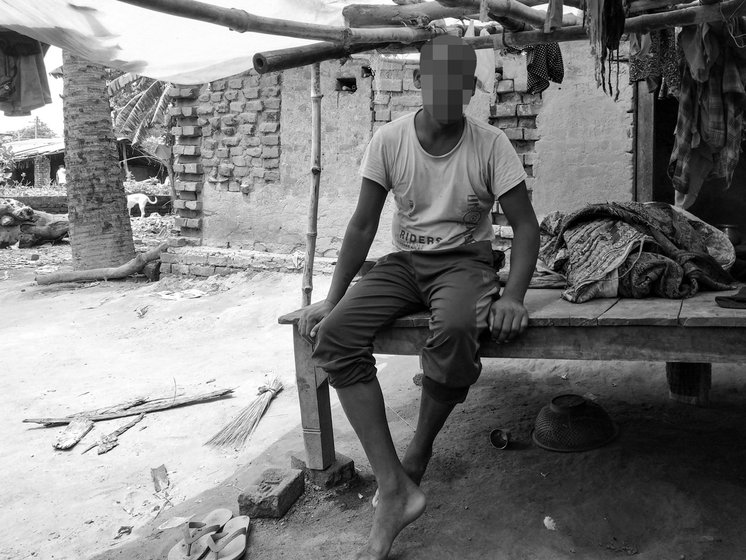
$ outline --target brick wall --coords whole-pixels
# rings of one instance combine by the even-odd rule
[[[34,186],[40,187],[49,185],[51,180],[51,163],[49,157],[44,155],[41,155],[34,158]]]

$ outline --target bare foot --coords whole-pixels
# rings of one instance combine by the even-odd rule
[[[405,479],[400,487],[388,492],[380,493],[368,542],[366,546],[355,556],[355,560],[383,560],[387,558],[393,542],[401,530],[421,516],[425,509],[426,505],[425,495],[413,481]]]
[[[432,456],[432,450],[430,450],[423,455],[425,456],[417,456],[415,453],[408,449],[402,462],[402,466],[405,472],[414,483],[419,486]],[[379,499],[379,493],[377,489],[371,501],[372,506],[376,509]]]

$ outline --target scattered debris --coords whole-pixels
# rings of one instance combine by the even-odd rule
[[[154,485],[155,491],[160,492],[170,486],[170,482],[166,468],[164,463],[155,469],[151,469],[151,475]]]
[[[171,518],[158,526],[158,530],[161,531],[178,527],[183,525],[188,522],[192,519],[193,515],[188,517],[180,517],[176,516]]]
[[[158,295],[163,299],[170,300],[174,300],[191,299],[198,298],[206,295],[209,293],[195,288],[185,289],[186,290],[176,291],[167,290],[163,291],[156,292],[154,293]]]
[[[118,531],[116,536],[112,538],[116,539],[115,540],[120,538],[125,535],[130,535],[132,531],[133,527],[134,526],[121,526]]]
[[[135,309],[136,315],[137,313],[138,318],[142,318],[146,315],[148,311],[150,306],[146,305],[139,308]]]
[[[422,373],[418,373],[414,375],[413,380],[414,385],[421,387],[422,385],[422,380],[424,376],[424,374]]]
[[[555,521],[552,517],[548,516],[546,516],[543,521],[545,528],[552,531],[556,531],[558,530],[557,525]]]
[[[76,445],[94,426],[94,422],[88,418],[83,416],[81,416],[76,418],[66,426],[66,428],[59,434],[57,439],[53,446],[55,449],[64,450],[69,449]]]
[[[268,385],[262,386],[258,388],[259,396],[251,404],[242,410],[238,416],[209,440],[206,444],[217,446],[234,446],[239,447],[243,445],[255,430],[261,418],[268,408],[271,401],[283,388],[279,378],[274,377]]]
[[[145,414],[141,413],[137,418],[119,428],[110,434],[106,435],[102,439],[86,448],[82,453],[85,453],[98,445],[97,453],[100,455],[109,451],[118,445],[118,437],[144,418]]]
[[[42,424],[46,427],[67,424],[73,421],[76,417],[85,416],[94,422],[113,419],[164,410],[171,408],[210,401],[228,396],[233,393],[233,389],[220,389],[211,392],[190,396],[177,397],[173,396],[163,398],[151,399],[140,398],[123,404],[96,410],[80,412],[66,417],[29,418],[22,421],[26,423],[33,423]]]
[[[639,553],[639,549],[637,547],[628,544],[624,542],[619,543],[616,537],[612,537],[611,541],[605,545],[605,548],[614,552],[620,552],[624,553],[629,556],[635,555]]]

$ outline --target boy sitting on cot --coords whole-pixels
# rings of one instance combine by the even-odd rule
[[[313,357],[317,366],[325,370],[369,460],[378,485],[373,523],[367,544],[354,558],[385,560],[398,533],[422,514],[427,500],[419,485],[431,457],[434,440],[456,404],[463,402],[480,373],[479,338],[489,327],[494,340],[505,343],[525,330],[529,316],[523,302],[535,265],[539,244],[538,224],[527,193],[523,165],[503,131],[465,116],[462,111],[475,92],[476,53],[462,39],[444,34],[427,43],[420,52],[420,68],[414,72],[414,83],[422,89],[423,109],[385,125],[374,133],[362,163],[362,183],[357,207],[347,227],[327,299],[304,308],[299,321],[300,335],[315,343]],[[372,354],[372,342],[377,331],[400,316],[424,309],[431,311],[430,333],[421,355],[424,377],[417,429],[402,461],[398,458],[386,420],[384,402]],[[510,274],[501,297],[493,263],[491,210],[496,197],[514,230]],[[393,242],[398,251],[385,256],[348,291],[349,284],[365,260],[376,233],[382,209],[389,190],[395,196],[396,212],[393,222]]]

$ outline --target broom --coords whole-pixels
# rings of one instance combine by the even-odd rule
[[[258,390],[258,397],[248,406],[243,409],[236,417],[209,440],[206,445],[225,447],[232,446],[238,448],[242,447],[255,430],[261,418],[268,408],[271,401],[283,388],[279,378],[275,377],[266,385],[260,386]]]

